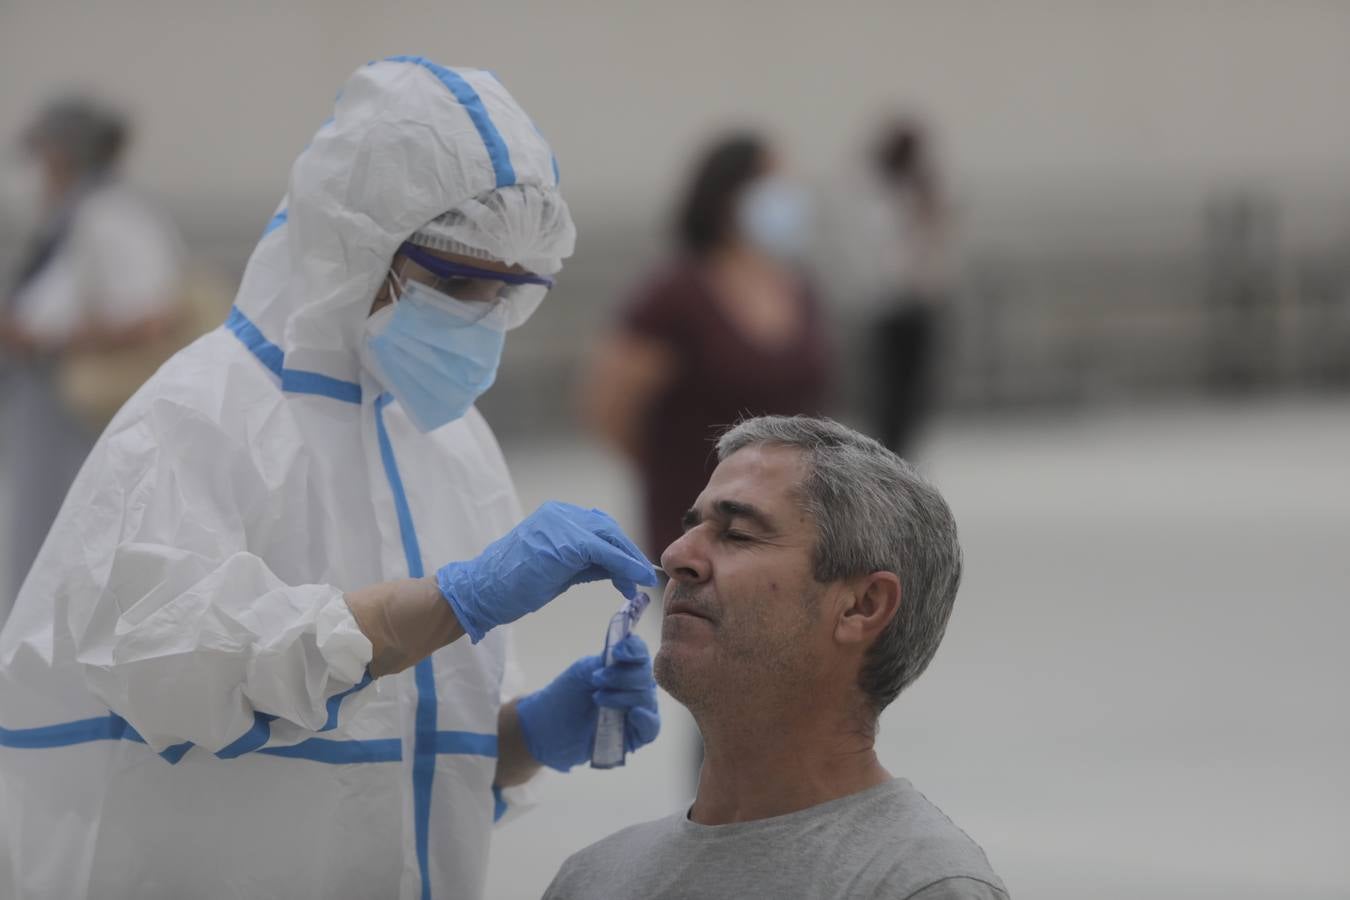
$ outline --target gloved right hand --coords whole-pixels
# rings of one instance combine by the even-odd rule
[[[493,627],[511,622],[539,609],[574,585],[609,578],[625,597],[633,598],[638,585],[656,585],[656,574],[651,564],[608,514],[550,500],[471,561],[449,563],[437,572],[436,582],[471,641],[477,643]]]

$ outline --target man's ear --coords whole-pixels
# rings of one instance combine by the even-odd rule
[[[897,574],[882,571],[850,580],[836,626],[835,637],[838,642],[845,644],[860,644],[866,647],[871,645],[898,613],[901,600],[901,586]]]

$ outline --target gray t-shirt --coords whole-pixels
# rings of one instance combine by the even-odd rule
[[[627,828],[573,855],[566,861],[545,894],[545,900],[608,900],[700,898],[887,898],[891,900],[1009,900],[1007,890],[992,870],[982,849],[904,779],[896,779],[864,791],[783,816],[720,826],[703,826],[690,821],[684,813]]]

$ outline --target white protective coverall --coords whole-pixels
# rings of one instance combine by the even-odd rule
[[[374,62],[352,76],[326,122],[293,166],[286,196],[250,260],[229,322],[176,355],[118,413],[85,463],[0,636],[0,898],[476,898],[482,894],[493,817],[519,798],[494,791],[498,713],[512,668],[508,628],[496,628],[477,646],[460,639],[407,671],[371,682],[365,674],[372,650],[344,602],[344,591],[433,571],[444,562],[471,558],[520,520],[517,498],[494,436],[476,410],[431,434],[421,434],[357,362],[363,324],[396,249],[414,230],[468,198],[515,184],[557,190],[556,164],[542,136],[498,81],[486,71],[445,69],[418,57]]]

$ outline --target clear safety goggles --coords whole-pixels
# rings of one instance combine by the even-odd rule
[[[444,259],[417,245],[405,241],[398,250],[399,254],[426,272],[430,276],[418,275],[415,280],[436,291],[463,302],[486,304],[490,307],[503,306],[508,329],[516,327],[529,317],[555,283],[552,278],[531,273],[504,272]],[[406,271],[400,275],[406,280],[410,276]]]

